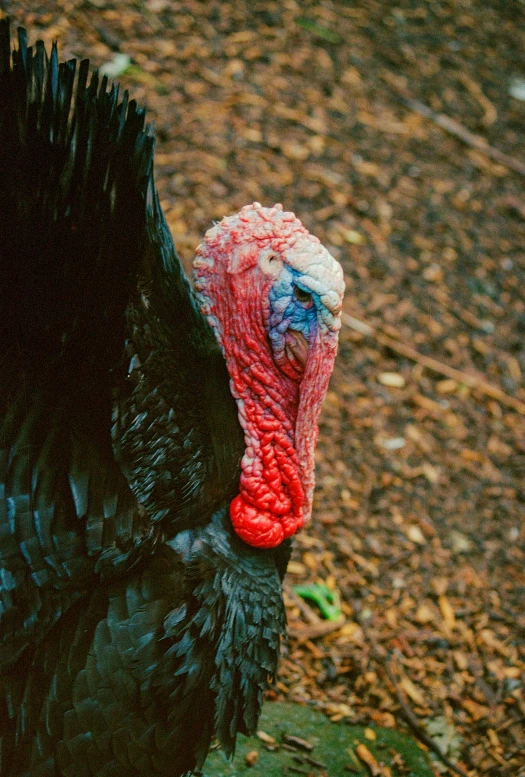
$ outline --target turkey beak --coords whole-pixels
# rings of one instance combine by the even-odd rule
[[[304,368],[306,365],[309,349],[309,343],[305,336],[299,331],[289,329],[287,333],[285,350],[286,350],[289,360],[295,360]]]

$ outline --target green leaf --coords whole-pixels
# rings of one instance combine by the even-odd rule
[[[337,621],[341,616],[340,602],[338,592],[331,591],[327,586],[316,584],[310,585],[302,585],[293,587],[294,592],[303,599],[313,601],[319,608],[324,618],[330,621]]]
[[[305,17],[296,17],[295,20],[296,24],[314,34],[318,37],[328,42],[336,44],[343,42],[341,36],[331,30],[320,25],[314,21]]]

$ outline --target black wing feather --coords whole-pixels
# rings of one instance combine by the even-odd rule
[[[229,388],[230,379],[218,342],[200,311],[176,253],[156,192],[151,190],[148,197],[147,230],[148,238],[137,289],[128,306],[128,333],[126,369],[130,370],[129,380],[121,382],[115,409],[114,437],[119,460],[141,502],[155,519],[161,520],[169,536],[188,526],[206,523],[214,511],[233,498],[237,492],[240,473],[240,462],[244,449],[243,433],[238,421],[236,405]]]

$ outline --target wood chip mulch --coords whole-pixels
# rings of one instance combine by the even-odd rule
[[[313,524],[298,537],[286,589],[291,634],[276,687],[269,695],[319,706],[333,719],[407,728],[443,747],[449,765],[435,757],[436,774],[457,772],[474,777],[525,776],[525,531],[523,518],[525,499],[525,245],[524,152],[525,101],[514,96],[525,76],[525,4],[520,0],[396,0],[395,4],[369,0],[200,1],[196,0],[44,0],[30,11],[25,3],[2,0],[0,7],[49,43],[57,38],[63,56],[90,57],[97,66],[111,62],[117,53],[129,55],[131,65],[119,79],[148,110],[157,130],[157,181],[174,239],[186,263],[211,222],[253,200],[292,208],[343,264],[348,288],[339,358],[323,414],[318,452],[318,487]],[[294,593],[294,585],[318,582],[340,592],[343,616],[334,626]]]

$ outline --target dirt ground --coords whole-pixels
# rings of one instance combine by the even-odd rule
[[[272,697],[308,702],[336,720],[410,728],[423,739],[430,734],[464,775],[498,777],[525,775],[525,529],[523,519],[525,499],[525,204],[524,95],[525,7],[523,0],[351,0],[216,1],[182,0],[43,0],[38,3],[0,0],[0,8],[30,29],[30,39],[58,40],[62,57],[90,57],[96,66],[113,63],[116,54],[129,55],[129,68],[118,78],[147,109],[157,131],[157,183],[175,241],[186,263],[211,222],[253,200],[291,208],[344,265],[347,288],[340,354],[323,414],[318,452],[318,486],[313,523],[298,538],[286,586],[291,636]],[[342,618],[330,623],[292,589],[298,584],[321,582],[340,594]]]

